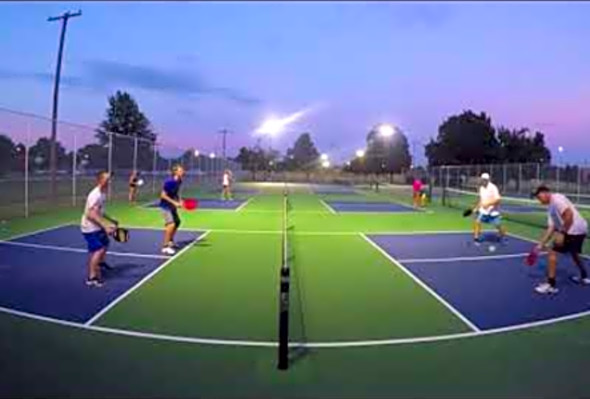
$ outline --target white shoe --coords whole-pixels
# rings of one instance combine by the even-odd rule
[[[162,248],[161,252],[166,255],[170,255],[171,256],[176,254],[176,252],[174,248],[170,247],[166,247]]]
[[[570,280],[575,283],[577,284],[584,285],[590,285],[590,278],[582,278],[578,276],[570,276]]]
[[[550,285],[549,283],[545,282],[546,283],[541,283],[535,287],[535,291],[540,294],[557,294],[559,291],[559,289]]]

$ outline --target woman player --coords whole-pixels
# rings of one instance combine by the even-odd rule
[[[417,208],[417,207],[421,207],[423,205],[422,201],[422,197],[424,193],[423,190],[423,184],[420,178],[416,177],[415,177],[413,181],[412,187],[413,191],[413,206]]]
[[[222,191],[222,199],[225,200],[231,200],[232,198],[231,189],[231,185],[233,178],[232,172],[228,169],[225,169],[222,179],[223,190]]]
[[[130,176],[129,181],[129,202],[131,203],[135,203],[137,198],[138,190],[138,186],[139,176],[137,171],[133,170]]]

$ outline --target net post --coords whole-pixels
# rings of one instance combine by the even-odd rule
[[[25,214],[25,218],[29,218],[29,152],[31,133],[31,122],[27,120],[27,134],[26,141],[24,147],[25,147],[24,162],[24,171],[25,175],[24,188],[25,202],[24,200]]]
[[[277,368],[280,370],[287,370],[289,365],[289,349],[288,345],[289,339],[289,300],[290,278],[290,269],[288,265],[287,227],[287,219],[288,197],[286,181],[283,190],[283,231],[281,247],[282,251],[280,274],[279,314],[278,345],[278,361]]]
[[[581,194],[582,174],[582,167],[579,165],[578,164],[577,171],[577,184],[576,182],[577,188],[577,202],[580,203],[581,203]]]
[[[74,134],[73,141],[72,164],[72,204],[75,208],[76,204],[76,197],[77,193],[76,186],[76,181],[77,159],[77,136],[75,131]]]
[[[152,194],[155,194],[156,190],[156,184],[157,164],[157,145],[155,139],[152,143],[153,158],[152,161]]]
[[[111,181],[113,181],[113,175],[112,177],[113,171],[113,138],[113,133],[111,132],[107,132],[109,140],[108,151],[108,171],[110,178],[111,176]],[[108,185],[108,199],[111,200],[112,194],[112,183]]]
[[[522,190],[521,191],[522,185],[522,165],[520,162],[518,165],[518,194],[520,194]]]

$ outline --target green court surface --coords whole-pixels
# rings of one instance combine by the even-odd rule
[[[322,200],[383,201],[409,203],[410,199],[384,190],[378,194],[361,190],[354,196],[313,194],[305,185],[288,184],[290,206],[288,238],[291,273],[290,306],[290,339],[294,344],[313,344],[294,355],[287,371],[277,371],[278,314],[284,184],[257,184],[258,194],[240,196],[249,202],[238,211],[208,210],[182,213],[182,229],[203,231],[206,235],[87,326],[51,322],[0,311],[0,397],[359,397],[372,398],[395,397],[589,397],[587,376],[590,365],[590,318],[582,317],[531,328],[488,334],[473,333],[471,327],[366,240],[362,233],[456,231],[470,231],[470,220],[460,217],[460,212],[439,206],[436,201],[427,208],[429,212],[357,214],[331,213]],[[1,239],[58,225],[79,223],[80,209],[70,209],[2,223]],[[161,229],[161,214],[156,210],[114,202],[107,210],[127,226]],[[535,228],[508,222],[510,232],[533,239],[541,233]],[[429,342],[428,337],[449,337]]]

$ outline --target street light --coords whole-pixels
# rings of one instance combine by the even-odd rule
[[[322,163],[322,167],[325,168],[329,168],[330,166],[330,162],[328,160],[324,160]]]
[[[214,154],[213,152],[209,154],[209,158],[212,159],[214,159],[216,157],[215,152]]]
[[[329,157],[328,154],[324,153],[320,155],[322,156],[320,157],[323,162],[328,161]]]
[[[359,158],[363,158],[365,155],[365,151],[361,149],[360,149],[356,151],[356,156]]]
[[[195,157],[199,157],[200,155],[200,154],[199,150],[194,150],[194,155]]]
[[[273,117],[268,117],[256,131],[258,134],[266,135],[271,137],[276,135],[282,131],[285,125],[284,121],[280,119]]]
[[[388,124],[380,124],[378,128],[378,133],[383,137],[387,138],[393,136],[395,132],[395,128],[392,125]]]

